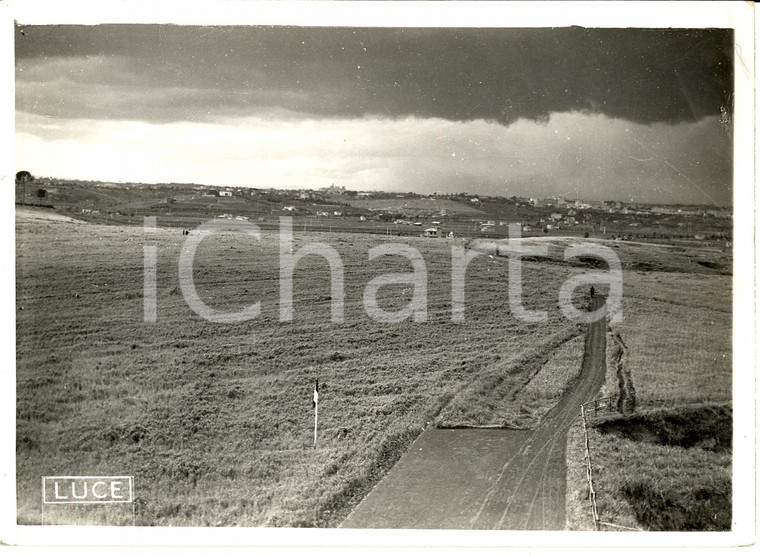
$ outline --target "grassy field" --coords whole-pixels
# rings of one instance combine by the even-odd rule
[[[580,370],[578,362],[582,358],[584,347],[584,339],[581,335],[566,342],[554,353],[534,376],[523,391],[524,395],[532,399],[553,401],[560,397],[572,384],[574,378],[576,378]]]
[[[616,372],[617,346],[612,336],[618,334],[625,344],[624,367],[635,389],[635,413],[627,417],[603,413],[589,421],[589,438],[592,456],[592,466],[600,519],[617,525],[648,530],[727,530],[731,528],[732,332],[732,301],[731,278],[724,270],[731,265],[726,252],[691,252],[691,259],[711,260],[724,266],[722,271],[711,275],[702,270],[707,267],[677,256],[653,260],[663,271],[626,271],[624,275],[623,322],[612,327],[608,343],[607,380],[600,396],[619,395],[619,377]],[[568,523],[572,529],[588,529],[592,524],[588,505],[585,466],[578,465],[583,459],[581,427],[571,429],[568,445]]]
[[[450,214],[465,215],[475,217],[484,216],[485,212],[472,205],[468,205],[463,202],[445,199],[413,198],[390,198],[386,199],[358,199],[350,201],[351,206],[368,210],[391,213],[401,213],[434,216],[440,215],[442,210]]]
[[[579,327],[565,323],[546,340],[540,342],[528,349],[520,356],[511,358],[498,365],[493,365],[475,379],[455,396],[451,403],[444,408],[436,422],[440,427],[477,426],[487,426],[517,428],[531,428],[553,406],[579,373],[583,350],[583,339]]]
[[[18,522],[38,524],[41,475],[135,475],[138,525],[330,526],[338,524],[424,427],[430,425],[454,397],[484,375],[538,347],[536,338],[551,338],[566,322],[556,309],[556,293],[567,269],[534,265],[526,270],[526,305],[551,313],[546,324],[526,324],[509,316],[505,264],[484,256],[473,260],[467,273],[467,312],[464,324],[451,323],[450,242],[407,238],[424,256],[428,274],[428,322],[378,325],[367,317],[360,301],[368,280],[389,272],[410,272],[410,264],[396,256],[368,262],[368,248],[393,238],[350,234],[296,234],[295,248],[313,241],[327,241],[340,252],[345,266],[346,304],[345,323],[331,323],[327,264],[316,256],[299,262],[295,275],[294,322],[279,322],[277,235],[264,231],[260,243],[234,233],[220,233],[203,241],[196,254],[195,277],[199,295],[207,304],[221,310],[235,310],[260,300],[261,316],[241,324],[213,324],[192,313],[178,287],[178,257],[184,237],[176,228],[144,234],[141,228],[36,219],[23,214],[17,218],[17,444]],[[143,245],[157,245],[157,323],[143,323]],[[131,514],[83,508],[74,513],[52,508],[45,522],[131,523]],[[378,301],[387,310],[405,305],[410,294],[408,285],[382,287]],[[316,378],[321,381],[319,449],[312,449],[313,417],[311,393]]]
[[[204,240],[196,253],[195,280],[201,299],[215,309],[233,311],[261,300],[261,316],[241,324],[212,324],[191,311],[180,292],[177,263],[184,237],[178,229],[164,227],[145,235],[140,227],[88,224],[26,208],[17,212],[17,434],[18,522],[38,524],[41,475],[135,475],[138,525],[336,526],[425,427],[459,425],[530,426],[547,411],[581,368],[582,330],[559,314],[556,295],[563,280],[588,268],[561,261],[561,249],[570,241],[556,238],[551,261],[525,262],[523,275],[525,307],[549,312],[548,322],[533,325],[519,321],[509,313],[507,260],[482,255],[470,263],[466,278],[466,322],[451,323],[451,245],[458,242],[348,233],[315,233],[295,228],[295,249],[311,242],[327,242],[340,253],[345,267],[345,323],[330,322],[329,268],[323,258],[309,257],[299,263],[295,272],[294,321],[279,322],[277,232],[263,231],[260,243],[228,231]],[[625,266],[624,321],[615,328],[628,347],[627,367],[636,391],[639,415],[676,407],[730,407],[731,375],[730,253],[698,247],[679,250],[620,243],[616,248]],[[695,521],[655,522],[645,509],[677,501],[687,514],[707,514],[730,485],[730,450],[655,444],[603,432],[592,424],[591,437],[601,517],[621,524],[656,529]],[[428,274],[428,321],[376,324],[364,312],[361,296],[369,280],[390,272],[410,272],[409,262],[394,256],[368,261],[369,248],[392,240],[413,245],[423,254]],[[572,429],[568,444],[569,527],[583,529],[587,505],[577,471],[577,428]],[[75,511],[49,510],[45,522],[131,524],[131,512],[80,507]],[[157,323],[143,322],[143,245],[157,245]],[[412,295],[408,284],[380,288],[379,302],[387,311],[403,307]],[[313,449],[312,387],[317,377],[321,384],[319,449]],[[616,392],[616,371],[608,366],[604,395]]]

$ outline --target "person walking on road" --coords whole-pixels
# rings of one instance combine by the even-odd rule
[[[590,289],[590,297],[593,298],[595,293],[595,288],[592,286]]]

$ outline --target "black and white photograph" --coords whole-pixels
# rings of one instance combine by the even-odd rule
[[[542,545],[542,538],[565,545],[730,545],[755,541],[754,63],[754,7],[743,2],[713,3],[679,22],[677,6],[662,7],[663,20],[646,20],[647,4],[615,1],[584,18],[584,2],[531,2],[527,18],[511,2],[436,3],[373,2],[255,3],[259,10],[190,11],[63,13],[59,18],[20,7],[2,20],[11,48],[6,112],[13,149],[6,158],[3,270],[7,291],[5,320],[7,475],[3,478],[4,544],[28,544],[191,544],[204,537],[241,544],[380,545]]]

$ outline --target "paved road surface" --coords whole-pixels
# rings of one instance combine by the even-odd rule
[[[606,321],[602,320],[588,326],[582,368],[577,382],[547,414],[533,430],[486,430],[482,429],[432,430],[423,433],[384,478],[341,524],[343,528],[518,529],[560,530],[565,526],[565,450],[568,429],[578,415],[581,404],[595,398],[605,379]],[[592,309],[603,306],[603,298],[596,296]]]

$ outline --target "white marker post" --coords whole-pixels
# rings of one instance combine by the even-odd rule
[[[318,448],[317,447],[317,440],[318,418],[318,400],[319,396],[318,389],[319,383],[317,378],[315,385],[313,396],[313,407],[315,411],[314,422],[314,449]]]

